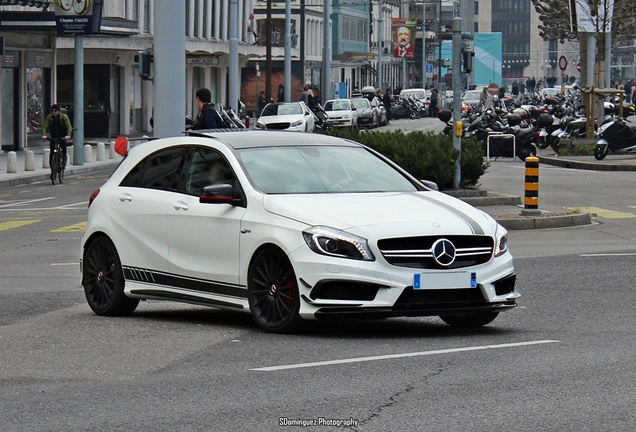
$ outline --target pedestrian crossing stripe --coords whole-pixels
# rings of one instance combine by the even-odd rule
[[[87,222],[81,222],[79,223],[60,228],[50,231],[53,233],[57,233],[76,232],[83,232],[86,230],[87,226]]]
[[[6,231],[11,229],[18,228],[41,222],[41,219],[25,219],[23,220],[18,220],[8,221],[0,223],[0,232],[2,231]]]
[[[636,218],[636,214],[631,213],[614,211],[606,209],[595,207],[569,207],[570,210],[579,211],[579,212],[596,214],[599,217],[607,219],[617,219]],[[628,207],[636,208],[636,207],[630,206]]]

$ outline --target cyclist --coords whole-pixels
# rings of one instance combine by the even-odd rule
[[[68,116],[60,112],[59,105],[53,104],[51,107],[51,113],[45,119],[43,123],[42,134],[42,139],[49,139],[50,149],[51,150],[50,159],[52,158],[55,147],[54,138],[62,138],[63,140],[60,144],[63,154],[63,160],[66,161],[66,154],[67,150],[65,141],[71,139],[72,129],[70,120]]]

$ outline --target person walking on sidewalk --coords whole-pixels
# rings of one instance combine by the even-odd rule
[[[72,127],[69,117],[65,114],[61,113],[59,105],[53,104],[51,107],[51,112],[45,119],[43,123],[42,134],[42,139],[49,140],[50,152],[50,158],[52,158],[55,147],[54,139],[61,138],[64,140],[60,144],[63,155],[63,160],[66,160],[67,149],[66,146],[66,140],[71,139]]]

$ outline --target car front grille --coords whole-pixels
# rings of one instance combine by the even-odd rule
[[[452,236],[430,236],[384,239],[378,241],[378,246],[384,258],[389,264],[400,267],[415,269],[455,269],[469,267],[487,263],[491,259],[493,254],[494,242],[492,237],[475,235],[467,236]],[[435,243],[443,239],[450,241],[455,246],[455,260],[449,265],[445,266],[438,263],[434,256],[433,247]]]
[[[270,123],[266,125],[267,129],[280,130],[288,129],[290,127],[290,123],[288,122],[282,122],[280,123]]]

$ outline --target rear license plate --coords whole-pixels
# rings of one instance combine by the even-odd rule
[[[443,272],[438,273],[419,273],[414,275],[414,280],[413,289],[452,289],[473,288],[477,288],[477,282],[476,273],[464,272]]]

